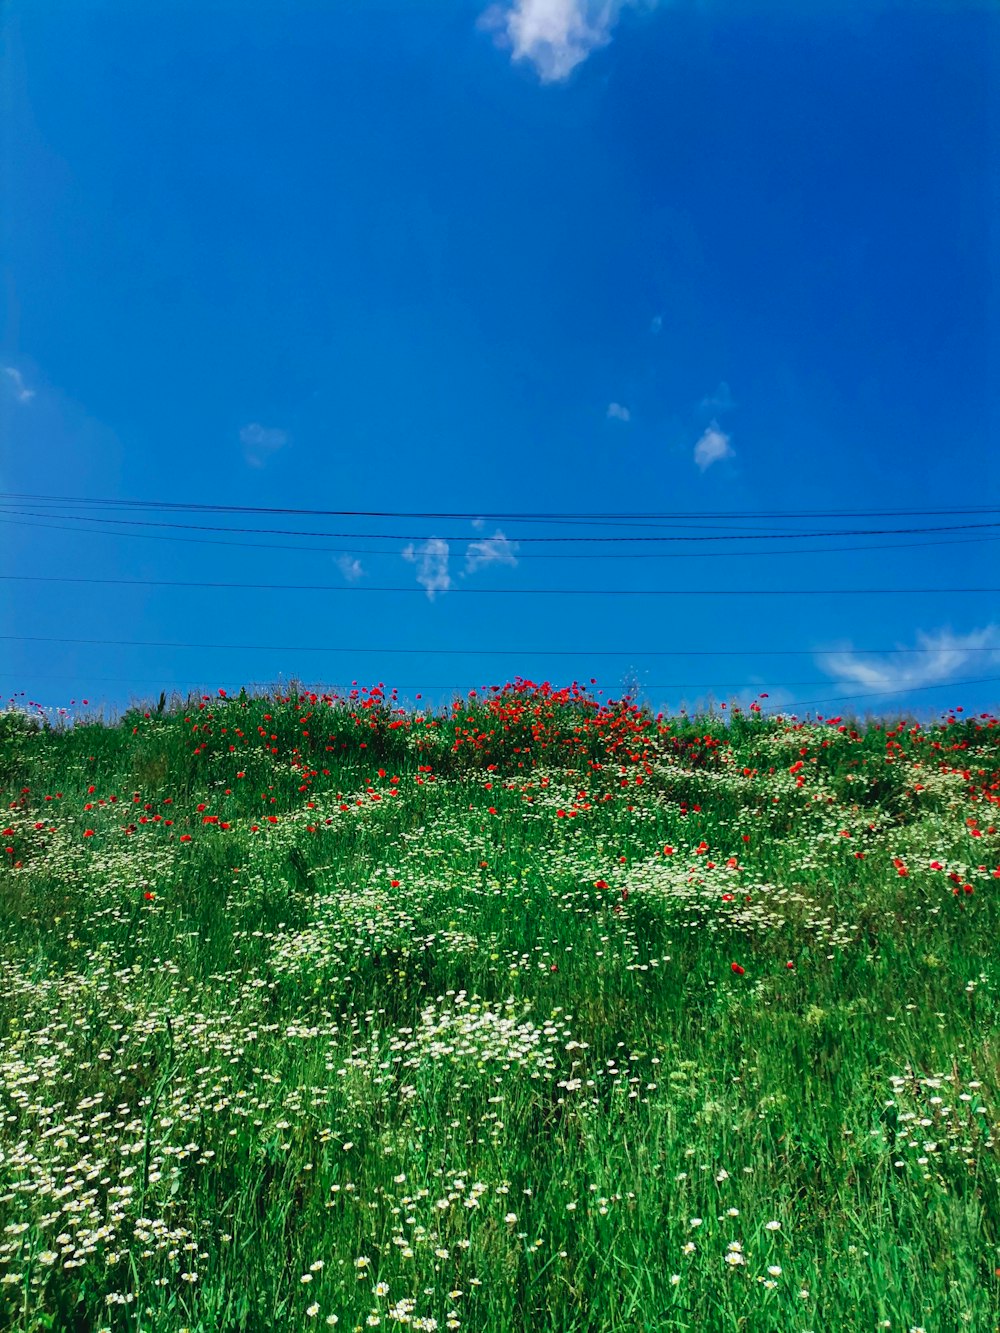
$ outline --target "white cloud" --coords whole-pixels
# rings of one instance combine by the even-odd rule
[[[419,565],[416,577],[418,583],[425,587],[429,599],[433,601],[436,593],[448,591],[452,585],[448,569],[449,559],[449,544],[442,539],[432,537],[421,546],[415,548],[412,543],[403,550],[402,555],[405,560]]]
[[[711,424],[704,432],[694,448],[694,461],[703,472],[715,462],[734,456],[730,443],[730,437],[719,429],[717,422],[713,420]]]
[[[595,50],[607,45],[623,5],[637,0],[505,0],[491,6],[480,19],[480,26],[495,32],[498,43],[510,49],[514,61],[530,61],[543,83],[562,81]]]
[[[630,410],[626,407],[616,402],[611,402],[608,407],[606,415],[608,419],[616,419],[625,422],[630,422]]]
[[[360,560],[345,553],[338,557],[336,563],[345,579],[349,582],[354,582],[363,576],[365,572]]]
[[[470,542],[467,548],[465,573],[471,574],[484,567],[493,564],[501,564],[516,568],[518,562],[514,554],[518,548],[516,542],[511,542],[498,528],[493,537]]]
[[[892,660],[855,656],[849,650],[817,655],[817,664],[840,683],[901,692],[906,690],[950,681],[965,671],[975,669],[978,674],[982,669],[1000,664],[1000,625],[992,624],[959,636],[946,629],[933,633],[917,632],[918,651]]]
[[[723,380],[711,394],[702,399],[701,404],[702,410],[714,412],[725,412],[733,410],[735,406],[728,383]]]
[[[240,439],[244,446],[244,452],[247,463],[254,467],[262,467],[269,457],[286,445],[289,437],[287,432],[279,428],[267,428],[255,422],[243,427],[240,431]]]
[[[15,368],[5,366],[2,371],[9,379],[13,387],[14,396],[20,403],[28,403],[35,395],[35,391],[26,386],[21,372]]]
[[[663,325],[663,316],[660,314],[656,314],[651,321],[650,328],[651,334],[656,335],[661,333]]]

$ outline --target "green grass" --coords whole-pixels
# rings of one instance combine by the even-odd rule
[[[0,1326],[14,1330],[245,1333],[322,1328],[743,1331],[994,1330],[1000,1325],[1000,1007],[998,993],[1000,730],[995,719],[951,716],[937,725],[798,722],[755,714],[672,719],[522,683],[439,716],[404,714],[380,694],[345,700],[307,694],[189,701],[56,731],[0,715],[0,778],[6,807],[0,885]]]

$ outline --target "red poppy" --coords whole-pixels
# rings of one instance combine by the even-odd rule
[[[731,970],[737,975],[741,976],[745,974],[745,970],[742,966],[737,963],[733,962],[731,965]]]

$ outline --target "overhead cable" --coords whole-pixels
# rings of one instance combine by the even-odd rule
[[[409,595],[481,596],[486,595],[518,596],[723,597],[921,595],[998,594],[1000,587],[943,587],[824,589],[816,588],[792,589],[729,588],[725,589],[604,589],[453,587],[428,588],[421,586],[361,586],[337,584],[301,584],[100,578],[96,577],[0,574],[0,580],[32,583],[132,587],[167,587],[188,589],[328,592],[354,594],[387,593]]]
[[[789,649],[756,648],[734,649],[613,649],[485,648],[418,648],[394,646],[350,646],[340,645],[318,646],[136,640],[0,634],[0,641],[203,650],[238,651],[275,651],[289,653],[335,653],[425,656],[607,657],[669,657],[827,656],[845,653],[852,655],[919,655],[938,650],[941,645],[933,644],[925,648],[827,648]],[[998,653],[1000,647],[981,646],[963,647],[957,650],[966,653]]]

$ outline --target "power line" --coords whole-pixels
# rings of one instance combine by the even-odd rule
[[[525,648],[481,648],[469,649],[411,648],[395,646],[368,647],[354,646],[309,646],[133,640],[0,634],[0,641],[69,644],[75,645],[143,647],[194,650],[249,651],[275,651],[289,653],[369,654],[430,656],[605,657],[740,657],[833,656],[844,653],[854,656],[920,655],[935,650],[939,645],[930,645],[926,648],[808,649],[780,649],[758,648],[717,650],[709,649],[659,650],[629,649],[617,650]],[[958,651],[965,653],[999,653],[1000,647],[961,647]]]
[[[830,538],[854,536],[905,536],[1000,528],[1000,522],[989,522],[897,528],[866,528],[821,530],[815,531],[700,533],[696,535],[642,536],[521,536],[503,539],[510,542],[560,545],[589,543],[616,544],[746,541],[780,541],[798,538]],[[198,524],[184,524],[59,514],[59,517],[81,522],[120,526],[165,528],[174,530],[197,531],[251,535],[274,535],[322,538],[394,541],[422,541],[427,539],[427,533],[388,533],[302,530],[278,528],[252,528]],[[432,534],[434,540],[454,542],[473,542],[477,539],[467,534]],[[36,512],[7,509],[20,517],[46,518],[50,516]],[[488,537],[480,540],[497,541]]]
[[[725,681],[669,682],[652,682],[636,681],[641,690],[678,690],[706,692],[728,690],[760,690],[763,684],[759,681]],[[87,683],[144,684],[180,687],[186,682],[170,682],[155,676],[142,678],[90,676],[83,672],[43,673],[31,672],[32,680],[67,680],[82,682],[80,689]],[[394,682],[389,688],[390,692],[406,689],[429,690],[466,689],[467,682]],[[773,690],[818,686],[836,686],[837,682],[826,678],[805,680],[777,681],[768,687]],[[0,670],[0,678],[14,678],[18,673]],[[473,686],[477,692],[490,692],[492,685]],[[974,683],[957,681],[940,683],[942,688],[953,684]],[[908,688],[933,688],[929,686],[909,687],[904,685],[897,688],[904,693]],[[196,678],[190,676],[187,681],[196,683]]]
[[[971,680],[942,682],[920,686],[904,686],[888,690],[872,691],[845,696],[836,696],[818,700],[798,701],[794,706],[798,708],[812,707],[820,704],[850,702],[858,699],[903,694],[934,689],[951,689],[965,686],[999,682],[1000,677],[989,677]]]
[[[736,596],[745,597],[796,596],[824,596],[997,594],[1000,589],[991,587],[932,588],[790,589],[587,589],[533,588],[432,588],[405,586],[377,586],[363,587],[338,584],[278,584],[211,581],[134,580],[69,576],[37,576],[2,574],[0,580],[34,583],[137,587],[166,587],[190,589],[331,592],[360,594],[387,593],[426,595],[445,593],[450,595],[571,596],[637,596],[692,597]]]
[[[188,538],[158,534],[74,528],[62,524],[44,523],[25,523],[9,518],[0,518],[3,525],[72,532],[77,535],[94,535],[169,542],[173,544],[193,544],[273,551],[289,551],[310,555],[325,553],[353,556],[377,556],[398,558],[400,552],[368,548],[313,546],[274,543],[232,542],[207,538]],[[978,544],[1000,540],[999,535],[925,542],[881,543],[832,547],[741,551],[738,558],[861,552],[875,550],[895,551],[965,544]],[[519,552],[516,561],[530,559],[609,560],[665,559],[690,560],[711,558],[730,559],[737,553],[724,551],[670,552],[658,551],[624,552]],[[222,531],[240,531],[236,529],[218,529]]]
[[[807,518],[898,516],[1000,513],[1000,506],[980,505],[933,509],[903,508],[898,509],[773,511],[626,512],[520,511],[370,511],[203,504],[154,500],[136,500],[121,498],[72,497],[6,492],[0,492],[0,500],[58,503],[64,505],[166,510],[187,512],[292,515],[321,517],[420,518],[426,519],[559,521],[570,519],[583,521],[623,519],[629,521],[680,518]]]

